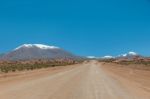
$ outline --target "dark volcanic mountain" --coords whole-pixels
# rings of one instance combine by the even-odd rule
[[[20,46],[14,50],[8,53],[1,57],[2,60],[24,60],[39,59],[75,59],[80,58],[76,56],[58,47],[45,45],[39,44],[25,44],[21,46]]]

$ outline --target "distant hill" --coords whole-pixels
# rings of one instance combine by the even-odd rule
[[[118,59],[126,59],[131,60],[136,58],[143,57],[135,52],[129,52],[125,54],[122,54],[116,57]]]
[[[75,55],[60,48],[55,46],[51,46],[40,44],[24,44],[20,46],[4,55],[2,55],[0,59],[3,60],[25,60],[40,59],[79,59],[80,57]]]

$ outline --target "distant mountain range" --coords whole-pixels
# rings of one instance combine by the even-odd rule
[[[116,56],[111,56],[109,55],[101,57],[89,56],[86,58],[95,59],[132,59],[136,57],[144,57],[140,55],[135,52],[129,52],[127,53]]]
[[[45,45],[41,44],[24,44],[20,46],[9,52],[5,54],[0,54],[0,60],[26,60],[43,59],[85,59],[83,58],[90,59],[129,59],[127,60],[133,59],[139,57],[143,57],[135,52],[129,52],[125,54],[123,54],[116,56],[112,56],[108,55],[103,57],[99,57],[91,56],[83,57],[77,56],[69,52],[64,50],[64,49],[54,46]]]
[[[144,57],[140,55],[135,52],[128,52],[128,53],[120,55],[115,58],[120,59],[131,59],[139,57]]]
[[[1,55],[0,58],[2,60],[25,60],[40,59],[76,59],[80,58],[80,57],[73,54],[60,48],[55,46],[51,46],[40,44],[24,44],[20,46],[11,51],[6,54]]]

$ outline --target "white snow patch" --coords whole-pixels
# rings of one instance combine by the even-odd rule
[[[54,46],[50,46],[42,44],[24,44],[20,46],[15,49],[16,50],[20,49],[21,48],[29,48],[36,47],[42,49],[59,49],[59,47]]]
[[[108,59],[114,58],[115,57],[111,56],[108,55],[101,58]]]
[[[132,55],[139,55],[135,52],[130,52],[127,54]]]
[[[121,56],[125,57],[129,54],[123,54]]]
[[[92,59],[96,58],[98,57],[92,56],[87,56],[87,58]]]
[[[127,57],[128,55],[133,56],[139,55],[135,52],[131,51],[129,52],[128,53],[119,55],[119,57]]]

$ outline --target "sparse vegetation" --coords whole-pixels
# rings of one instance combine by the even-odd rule
[[[125,65],[136,64],[140,64],[150,66],[150,61],[138,60],[124,60],[110,59],[102,59],[97,61],[101,62],[114,63]]]
[[[100,62],[103,62],[107,64],[107,63],[110,64],[108,63],[113,64],[117,66],[126,67],[135,69],[146,70],[150,70],[150,61],[138,60],[122,60],[120,61],[116,60],[112,60],[109,59],[105,60],[100,60]]]
[[[9,61],[0,63],[0,72],[6,73],[11,72],[19,71],[28,70],[32,70],[36,69],[45,68],[59,66],[63,66],[75,64],[79,63],[82,61],[68,60],[35,60],[31,61],[22,61],[8,62]]]
[[[150,61],[136,61],[132,60],[134,61],[124,61],[116,62],[116,63],[124,65],[136,64],[147,65],[145,66],[150,66]]]
[[[115,59],[111,58],[113,59],[103,59],[97,60],[100,62],[108,62],[109,63],[115,61]]]

